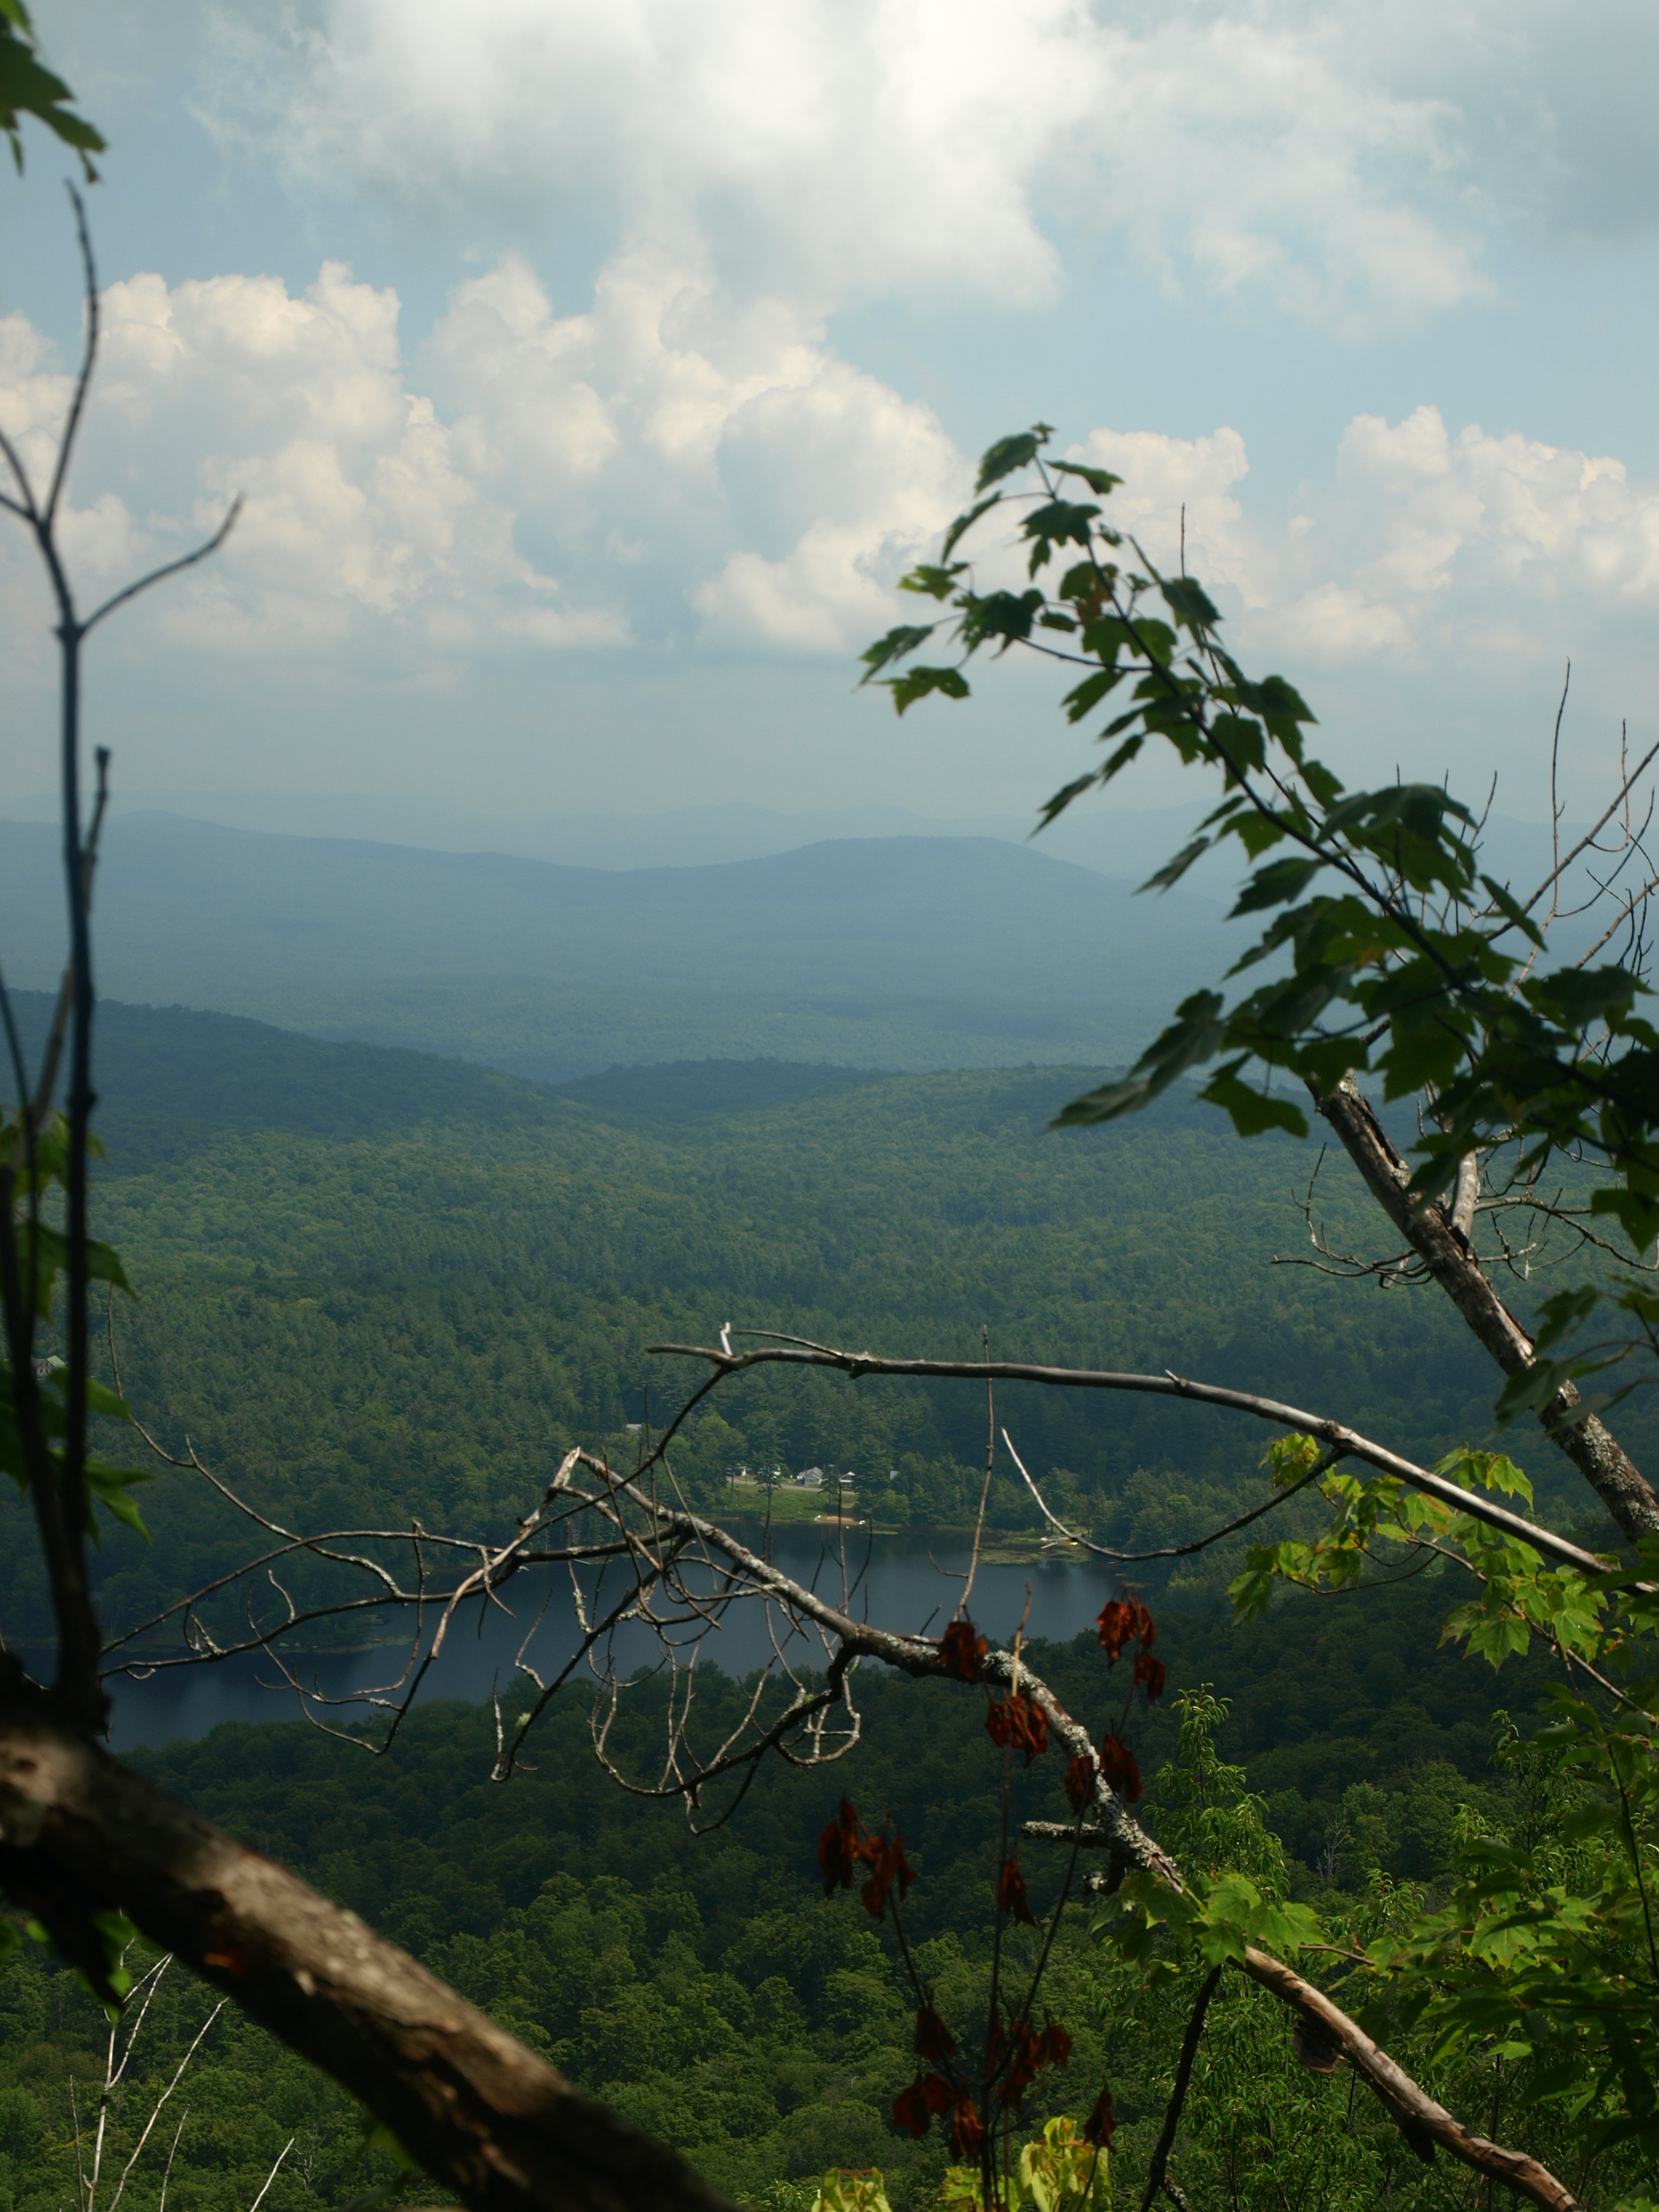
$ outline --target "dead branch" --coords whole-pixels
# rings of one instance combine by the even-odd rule
[[[405,1959],[270,1863],[243,1850],[68,1730],[15,1664],[0,1679],[0,1878],[70,1946],[91,1911],[111,1902],[362,2096],[431,2172],[479,2206],[712,2203],[668,2154],[574,2092]],[[601,1686],[592,1717],[597,1748],[608,1768],[638,1795],[681,1798],[694,1817],[717,1784],[732,1782],[738,1802],[769,1756],[817,1765],[842,1755],[858,1735],[852,1677],[865,1658],[915,1678],[952,1678],[939,1643],[854,1619],[844,1560],[842,1605],[796,1581],[718,1525],[655,1494],[649,1465],[625,1479],[593,1455],[570,1452],[513,1545],[477,1548],[483,1563],[465,1578],[475,1593],[517,1565],[551,1517],[586,1510],[605,1521],[627,1551],[623,1589],[610,1606],[583,1610],[580,1651]],[[1462,2160],[1554,2212],[1567,2212],[1571,2197],[1535,2162],[1468,2134],[1323,1995],[1267,1953],[1251,1950],[1243,1969],[1346,2055],[1390,2107]],[[1115,1881],[1133,1868],[1180,1892],[1181,1869],[1103,1781],[1090,1735],[1017,1651],[986,1653],[980,1678],[991,1687],[1017,1688],[1044,1712],[1054,1743],[1092,1774],[1091,1818],[1059,1830],[1077,1846],[1108,1851]],[[758,1602],[772,1621],[778,1708],[756,1687],[735,1727],[702,1754],[692,1742],[696,1657],[730,1606]],[[654,1781],[624,1774],[606,1746],[623,1682],[613,1638],[629,1622],[654,1632],[670,1681],[668,1745]],[[1317,1433],[1321,1425],[1294,1409],[1166,1377],[1096,1377],[980,1361],[967,1370],[976,1380],[1062,1379],[1198,1396]],[[707,1353],[724,1372],[781,1357],[878,1372],[959,1372],[954,1362],[886,1362],[796,1346]],[[1464,1500],[1467,1495],[1342,1431],[1334,1445]],[[1513,1533],[1595,1567],[1592,1559],[1507,1515]],[[498,1751],[497,1775],[508,1773],[532,1717]],[[816,1674],[790,1656],[797,1642],[825,1662]],[[395,1700],[394,1724],[415,1695],[410,1680]]]
[[[1289,1431],[1308,1435],[1529,1546],[1545,1556],[1589,1576],[1607,1572],[1607,1564],[1595,1555],[1499,1505],[1403,1458],[1337,1421],[1257,1394],[1194,1381],[1169,1373],[1158,1376],[1007,1362],[980,1363],[889,1358],[788,1343],[736,1353],[692,1345],[658,1344],[646,1347],[653,1354],[704,1359],[723,1376],[768,1363],[833,1368],[855,1379],[865,1375],[1027,1382],[1044,1385],[1165,1396],[1248,1414]],[[1654,1500],[1656,1528],[1659,1530],[1659,1500]]]
[[[1211,2001],[1221,1980],[1224,1969],[1217,1966],[1206,1976],[1188,2020],[1179,2055],[1175,2078],[1158,2142],[1155,2146],[1140,2205],[1140,2212],[1148,2212],[1164,2185],[1169,2156],[1172,2150]]]
[[[1469,1242],[1437,1204],[1420,1204],[1409,1190],[1410,1171],[1352,1077],[1315,1103],[1353,1161],[1367,1188],[1456,1308],[1474,1336],[1506,1376],[1518,1372],[1533,1357],[1534,1341],[1498,1297]],[[1659,1531],[1659,1497],[1607,1428],[1595,1415],[1575,1417],[1580,1394],[1569,1382],[1540,1416],[1545,1431],[1586,1478],[1619,1528],[1631,1541]]]
[[[1328,1473],[1344,1455],[1334,1447],[1319,1455],[1311,1467],[1293,1483],[1243,1514],[1191,1541],[1139,1553],[1119,1552],[1072,1531],[1054,1515],[1004,1429],[1003,1440],[1036,1505],[1054,1529],[1068,1541],[1118,1564],[1141,1564],[1161,1559],[1191,1556],[1250,1524],[1289,1501]]]

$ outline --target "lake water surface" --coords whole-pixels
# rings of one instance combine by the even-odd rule
[[[522,1709],[523,1696],[512,1693],[515,1656],[529,1634],[528,1661],[545,1680],[577,1646],[578,1631],[568,1579],[562,1569],[516,1578],[504,1595],[511,1613],[471,1605],[452,1625],[443,1653],[425,1675],[418,1696],[484,1702],[499,1683],[507,1711]],[[114,1680],[112,1744],[118,1751],[203,1735],[222,1721],[268,1722],[297,1717],[297,1700],[270,1659],[242,1659],[159,1673],[145,1681]],[[865,1568],[852,1608],[857,1617],[891,1630],[939,1632],[956,1606],[970,1553],[965,1541],[909,1534],[866,1539],[848,1532],[849,1569]],[[1103,1561],[1066,1556],[1018,1565],[980,1564],[969,1605],[976,1625],[994,1641],[1006,1642],[1030,1602],[1027,1635],[1059,1640],[1089,1627],[1116,1583]],[[707,1636],[697,1662],[740,1677],[767,1663],[773,1654],[766,1616],[756,1603],[735,1605]],[[835,1534],[797,1526],[773,1531],[772,1556],[778,1567],[836,1605],[842,1601],[842,1567]],[[407,1645],[294,1662],[305,1686],[333,1698],[398,1676],[409,1652]],[[623,1671],[656,1660],[657,1646],[649,1632],[635,1625],[617,1636],[617,1659]],[[822,1662],[822,1650],[796,1643],[789,1655],[804,1666]],[[328,1715],[335,1722],[355,1717],[348,1707]],[[608,1587],[613,1603],[623,1588],[617,1579]]]

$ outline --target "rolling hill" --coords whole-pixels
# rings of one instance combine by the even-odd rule
[[[1106,1065],[1132,1058],[1182,994],[1218,973],[1227,957],[1218,904],[1181,894],[1138,899],[1131,884],[994,838],[832,840],[781,854],[702,867],[614,870],[342,840],[263,835],[161,814],[131,814],[109,825],[97,884],[98,985],[111,998],[237,1012],[321,1036],[453,1054],[551,1082],[630,1061],[763,1056],[908,1069],[1054,1062]],[[0,822],[0,941],[14,984],[49,988],[62,960],[56,831],[46,823]]]

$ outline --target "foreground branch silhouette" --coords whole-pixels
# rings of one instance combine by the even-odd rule
[[[641,1796],[684,1800],[696,1826],[717,1826],[729,1817],[769,1756],[828,1767],[847,1756],[860,1738],[854,1670],[867,1660],[916,1679],[963,1680],[947,1641],[881,1627],[854,1617],[863,1571],[842,1551],[842,1603],[804,1585],[712,1520],[653,1494],[654,1485],[673,1486],[667,1456],[673,1424],[633,1476],[621,1475],[594,1455],[574,1449],[512,1539],[447,1583],[392,1575],[386,1561],[392,1546],[430,1555],[461,1540],[384,1529],[289,1540],[290,1554],[309,1552],[368,1581],[367,1593],[281,1617],[234,1640],[214,1641],[201,1618],[207,1593],[181,1603],[170,1617],[192,1641],[173,1659],[111,1656],[112,1669],[139,1675],[258,1650],[275,1653],[307,1717],[332,1729],[325,1713],[343,1705],[389,1716],[378,1743],[346,1736],[366,1749],[388,1750],[459,1607],[496,1596],[532,1570],[557,1564],[570,1576],[581,1629],[575,1650],[545,1677],[530,1660],[533,1626],[519,1652],[518,1674],[536,1692],[515,1723],[506,1725],[497,1692],[497,1778],[507,1779],[548,1702],[582,1668],[598,1683],[592,1726],[596,1752],[619,1785]],[[1260,1945],[1243,1948],[1237,1966],[1354,2067],[1401,2124],[1551,2212],[1567,2212],[1572,2194],[1535,2160],[1486,2141],[1449,2114],[1316,1985]],[[1042,1711],[1056,1746],[1091,1773],[1089,1844],[1109,1854],[1114,1884],[1133,1869],[1181,1893],[1182,1869],[1136,1820],[1095,1757],[1091,1732],[1016,1652],[985,1652],[975,1680],[1018,1690]],[[299,1660],[282,1658],[282,1644],[323,1620],[363,1613],[402,1611],[412,1619],[409,1657],[397,1680],[326,1698],[301,1682]],[[739,1606],[765,1612],[775,1658],[754,1688],[740,1725],[704,1748],[696,1744],[696,1665],[707,1662],[726,1617]],[[610,1730],[636,1675],[637,1650],[625,1637],[648,1633],[670,1682],[668,1735],[654,1781],[627,1773],[609,1753]],[[857,1363],[865,1372],[911,1372],[919,1363],[881,1362],[861,1353]],[[709,1352],[721,1375],[767,1355]],[[1506,1515],[1505,1522],[1544,1545],[1550,1534]],[[1030,1370],[993,1363],[996,1373],[1032,1380]],[[374,1556],[344,1551],[346,1542],[379,1547]],[[968,1376],[983,1380],[984,1362],[965,1364]]]

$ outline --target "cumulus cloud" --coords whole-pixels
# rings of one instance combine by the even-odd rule
[[[112,285],[105,298],[105,358],[65,530],[88,600],[210,531],[237,490],[247,507],[226,553],[155,605],[168,636],[222,656],[343,653],[375,666],[619,646],[845,656],[900,615],[896,580],[969,497],[971,471],[933,413],[843,359],[799,305],[775,297],[736,305],[705,267],[642,248],[607,264],[587,307],[561,315],[529,264],[513,256],[460,287],[411,365],[400,349],[398,299],[331,264],[297,297],[275,278],[230,276],[170,286],[148,274]],[[1168,568],[1185,559],[1226,606],[1242,642],[1295,667],[1554,656],[1621,635],[1659,612],[1659,487],[1632,481],[1622,462],[1470,425],[1455,432],[1427,405],[1396,423],[1364,414],[1349,424],[1330,472],[1286,518],[1249,501],[1248,451],[1232,427],[1187,441],[1146,430],[1098,428],[1073,452],[1122,476],[1112,517]],[[39,331],[17,314],[0,320],[0,422],[40,475],[70,393],[67,374]],[[15,614],[25,549],[9,538],[0,550]]]
[[[1167,570],[1180,558],[1184,507],[1186,564],[1222,600],[1241,639],[1288,662],[1336,668],[1385,660],[1406,668],[1487,658],[1553,659],[1594,639],[1620,658],[1630,630],[1659,616],[1659,483],[1632,482],[1622,461],[1468,425],[1453,434],[1436,408],[1424,404],[1397,423],[1364,413],[1348,424],[1328,480],[1304,487],[1296,512],[1280,519],[1249,507],[1237,494],[1249,472],[1244,441],[1231,428],[1196,440],[1098,428],[1072,452],[1124,477],[1110,501],[1111,519]]]
[[[1232,490],[1249,471],[1245,441],[1237,430],[1224,426],[1209,436],[1188,441],[1152,432],[1097,429],[1068,456],[1109,470],[1123,480],[1109,499],[1112,525],[1142,545],[1160,568],[1174,572],[1183,557],[1189,569],[1214,586],[1231,586],[1245,605],[1253,605],[1265,581],[1259,540],[1247,526],[1243,507]]]
[[[1613,634],[1659,611],[1659,485],[1631,482],[1623,462],[1468,425],[1453,435],[1435,408],[1425,405],[1395,425],[1366,414],[1352,422],[1341,442],[1334,483],[1288,536],[1272,628],[1288,647],[1318,659],[1342,660],[1389,650],[1425,658],[1451,645],[1509,654],[1558,656],[1583,637]]]
[[[76,482],[98,487],[68,518],[67,544],[86,587],[105,586],[182,550],[191,538],[211,530],[238,492],[246,509],[224,555],[156,603],[157,618],[175,635],[215,650],[281,649],[356,636],[375,617],[415,629],[441,608],[448,633],[508,627],[516,609],[556,602],[558,579],[538,571],[515,550],[512,514],[459,465],[430,398],[407,388],[397,346],[398,301],[331,264],[299,299],[276,279],[234,276],[167,286],[153,274],[111,285],[104,296],[101,368]],[[62,419],[70,386],[37,333],[15,315],[0,345],[0,418],[19,434],[38,476]]]
[[[949,516],[967,483],[965,466],[933,415],[841,359],[796,307],[770,301],[732,313],[706,276],[656,252],[608,265],[588,311],[560,317],[532,270],[514,257],[459,289],[410,373],[399,352],[398,300],[332,264],[297,298],[276,278],[228,276],[169,287],[152,275],[112,285],[104,299],[104,359],[66,541],[89,595],[180,550],[242,493],[245,514],[224,554],[156,605],[170,636],[223,654],[338,648],[450,655],[683,641],[692,632],[765,650],[842,653],[882,621],[895,577]],[[39,332],[17,315],[0,322],[0,420],[41,475],[69,398],[69,378]],[[16,581],[21,548],[3,551]]]
[[[1352,332],[1411,322],[1485,289],[1478,248],[1482,222],[1557,153],[1546,96],[1560,36],[1535,65],[1540,114],[1492,116],[1483,7],[1434,15],[1417,0],[1259,0],[1249,7],[1206,0],[1151,12],[1121,0],[632,0],[599,9],[574,0],[301,0],[278,15],[220,9],[204,109],[222,136],[251,143],[307,179],[366,185],[416,205],[600,205],[613,228],[687,257],[713,257],[723,276],[752,294],[781,291],[816,308],[913,287],[965,289],[1019,305],[1048,298],[1062,279],[1055,222],[1124,231],[1173,283],[1267,296],[1293,312]]]

